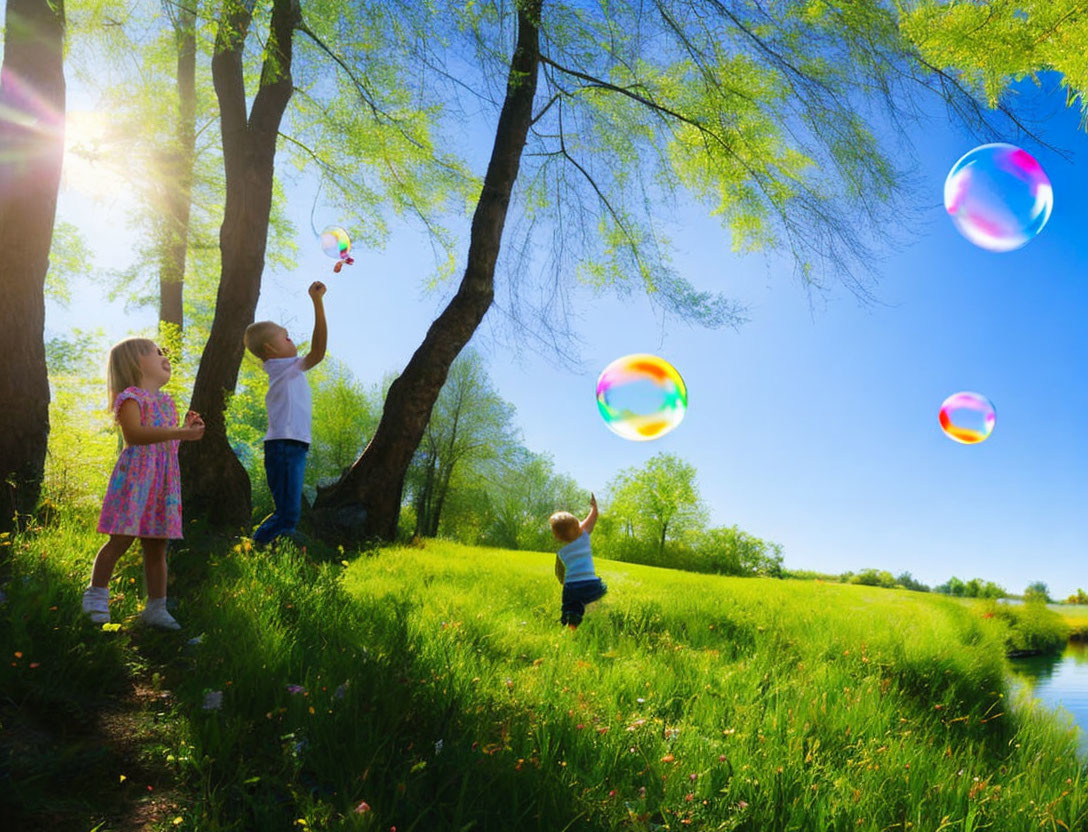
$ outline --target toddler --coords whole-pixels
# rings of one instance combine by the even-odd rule
[[[190,410],[183,427],[179,427],[175,405],[170,395],[159,389],[170,380],[171,366],[168,357],[152,340],[131,337],[118,343],[110,351],[107,370],[107,384],[115,419],[120,426],[125,444],[116,464],[108,486],[97,530],[110,536],[95,558],[90,585],[83,594],[82,609],[94,623],[109,623],[109,581],[115,564],[138,536],[143,548],[147,604],[140,617],[142,622],[163,629],[180,630],[180,626],[166,609],[167,572],[166,557],[167,539],[182,539],[180,480],[177,451],[180,440],[201,440],[205,429],[202,418]]]
[[[598,515],[598,509],[595,497],[591,494],[591,510],[585,519],[579,522],[575,516],[566,511],[554,513],[550,519],[551,530],[556,538],[565,545],[557,553],[555,568],[556,577],[563,586],[561,623],[573,630],[581,623],[588,604],[598,600],[606,594],[607,586],[595,575],[589,537],[595,525]]]
[[[308,290],[314,306],[315,321],[310,350],[306,357],[300,357],[285,328],[271,321],[256,322],[248,327],[244,335],[245,344],[252,354],[263,361],[263,369],[270,375],[266,402],[268,417],[268,430],[264,438],[266,476],[276,510],[254,531],[253,542],[264,545],[282,534],[295,539],[300,516],[306,457],[311,437],[311,392],[303,373],[317,365],[326,354],[327,328],[322,299],[327,287],[316,280]]]

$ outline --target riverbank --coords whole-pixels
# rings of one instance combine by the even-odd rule
[[[1042,706],[1053,709],[1059,713],[1067,713],[1080,730],[1080,751],[1083,759],[1088,760],[1088,642],[1071,640],[1060,654],[1041,656],[1013,661],[1010,665],[1018,691],[1038,701]]]

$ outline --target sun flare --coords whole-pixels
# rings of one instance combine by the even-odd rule
[[[62,188],[69,189],[96,200],[115,202],[124,201],[131,190],[125,183],[126,161],[128,155],[125,150],[123,138],[118,135],[116,128],[107,113],[93,110],[77,110],[66,113],[65,142],[62,172]]]

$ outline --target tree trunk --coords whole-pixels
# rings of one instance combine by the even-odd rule
[[[432,499],[435,475],[436,457],[433,451],[427,454],[428,458],[425,477],[417,499],[417,514],[414,535],[420,537],[428,536],[430,524],[430,514],[429,509]]]
[[[428,537],[437,537],[440,518],[453,470],[458,460],[458,456],[455,449],[461,413],[464,407],[465,391],[465,382],[458,386],[454,416],[446,451],[442,459],[442,464],[438,473],[436,495],[433,501],[429,519]]]
[[[160,324],[172,324],[180,332],[184,327],[183,304],[183,287],[189,231],[195,147],[195,115],[196,105],[195,82],[196,48],[195,29],[196,15],[195,8],[179,6],[175,33],[177,48],[177,83],[179,106],[175,146],[162,155],[161,161],[164,185],[162,210],[163,226],[160,258]]]
[[[63,154],[66,88],[63,74],[64,0],[8,0],[6,8],[3,63],[0,67],[0,246],[3,259],[0,274],[0,400],[6,404],[0,443],[0,532],[14,529],[18,515],[33,513],[39,499],[48,439],[50,394],[44,348],[44,282],[48,267]]]
[[[432,513],[430,519],[431,524],[430,533],[430,537],[437,537],[440,519],[446,497],[448,493],[450,481],[457,461],[454,461],[449,464],[440,480],[440,484],[437,491],[437,495]]]
[[[668,522],[666,521],[662,527],[659,548],[659,558],[663,558]]]
[[[457,293],[429,329],[423,342],[388,391],[380,423],[365,450],[344,477],[331,488],[319,490],[314,517],[318,534],[331,542],[356,542],[368,538],[394,539],[407,469],[425,430],[432,409],[454,359],[471,338],[491,304],[494,296],[494,272],[510,198],[531,119],[539,62],[539,20],[542,0],[523,0],[518,3],[518,41],[511,60],[506,96],[498,121],[493,149],[472,224],[466,269]]]
[[[298,0],[274,0],[269,35],[259,88],[247,120],[242,51],[252,17],[243,4],[233,4],[220,22],[212,65],[213,80],[220,108],[226,182],[226,200],[220,238],[222,270],[211,332],[201,358],[191,407],[202,415],[207,426],[202,441],[182,443],[179,456],[182,468],[183,504],[188,517],[201,516],[217,528],[248,528],[251,518],[251,487],[246,471],[229,445],[224,425],[228,397],[235,387],[243,354],[243,334],[253,319],[260,291],[272,198],[275,150],[280,122],[293,90],[291,68],[293,32],[300,18]]]

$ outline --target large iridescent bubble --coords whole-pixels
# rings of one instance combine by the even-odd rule
[[[942,429],[949,438],[964,444],[977,444],[988,438],[993,430],[996,419],[995,409],[989,399],[980,394],[971,392],[959,392],[948,397],[942,404],[939,414],[939,419]]]
[[[674,429],[683,419],[687,406],[687,391],[685,383],[676,369],[662,358],[649,354],[633,354],[616,359],[607,366],[598,379],[596,392],[599,411],[609,429],[623,438],[634,441],[645,441],[659,438]]]
[[[957,161],[947,176],[944,191],[944,204],[958,231],[972,243],[989,251],[1004,252],[1020,248],[1036,236],[1048,221],[1053,205],[1053,194],[1050,181],[1037,160],[1021,148],[1006,143],[995,143],[976,147]]]

